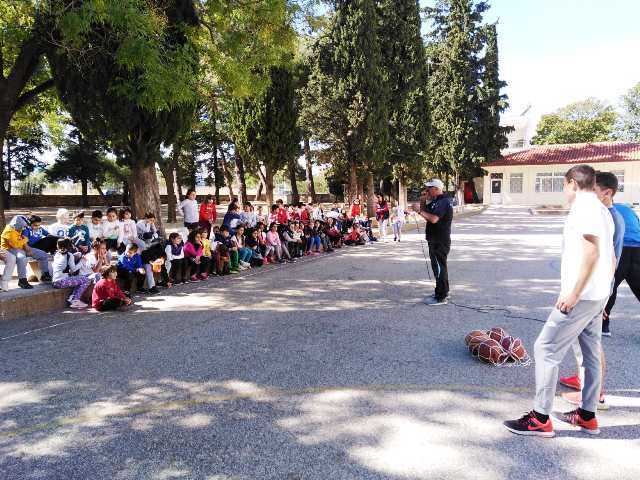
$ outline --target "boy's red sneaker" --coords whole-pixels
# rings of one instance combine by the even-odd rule
[[[190,277],[190,281],[192,282],[196,282],[200,280],[198,276],[197,275],[193,275]]]
[[[559,382],[563,385],[578,391],[581,391],[581,384],[580,379],[578,375],[573,375],[575,376],[565,377],[560,377]]]
[[[598,425],[597,419],[595,417],[590,420],[586,420],[581,417],[579,408],[575,410],[557,415],[558,419],[582,430],[589,434],[594,435],[598,435],[600,432]]]
[[[507,421],[503,423],[508,430],[515,434],[529,436],[538,436],[548,438],[554,437],[555,435],[550,417],[545,423],[540,422],[536,417],[534,411],[529,412],[519,419]]]
[[[204,273],[200,275],[200,279],[203,280],[207,280],[208,278],[208,274],[206,273]]]

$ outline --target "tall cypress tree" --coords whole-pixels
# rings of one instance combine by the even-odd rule
[[[425,49],[421,34],[420,6],[418,0],[379,0],[378,5],[381,22],[379,31],[385,79],[389,95],[389,142],[386,161],[391,168],[400,186],[400,202],[406,205],[406,182],[408,177],[416,177],[416,170],[421,167],[422,155],[427,142],[428,125],[427,80],[427,70]]]
[[[312,138],[328,146],[335,160],[347,163],[349,167],[349,195],[353,198],[357,193],[358,171],[375,169],[383,160],[388,138],[388,121],[386,84],[383,78],[381,52],[377,34],[379,23],[374,0],[335,0],[336,11],[327,37],[320,39],[314,48],[310,78],[303,95],[303,127],[312,133]]]
[[[500,115],[508,106],[507,95],[501,94],[501,90],[506,86],[506,82],[500,80],[499,71],[499,57],[496,24],[486,25],[485,32],[485,54],[482,61],[482,68],[480,94],[477,117],[478,126],[477,131],[477,147],[479,156],[483,158],[486,163],[500,158],[500,150],[508,146],[507,134],[514,128],[500,126]]]
[[[265,186],[266,196],[269,206],[273,203],[274,175],[283,168],[292,165],[300,155],[301,132],[297,125],[298,111],[295,102],[294,74],[286,67],[271,67],[270,72],[271,84],[260,97],[235,104],[229,116],[229,129],[236,148],[245,161],[248,167],[259,174]]]
[[[476,142],[477,123],[476,118],[477,110],[480,64],[479,55],[482,48],[481,26],[482,15],[488,8],[487,2],[472,0],[440,0],[436,7],[428,10],[434,25],[432,37],[433,43],[429,46],[430,58],[433,69],[428,83],[431,116],[430,167],[434,172],[447,177],[453,176],[457,182],[457,186],[461,188],[461,181],[473,175],[484,158],[479,154]]]

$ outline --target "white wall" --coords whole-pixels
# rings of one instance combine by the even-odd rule
[[[575,164],[560,164],[562,165],[532,166],[487,166],[483,167],[488,173],[484,178],[484,194],[483,203],[488,204],[492,202],[490,173],[503,173],[502,194],[502,204],[535,205],[561,205],[565,203],[563,192],[545,193],[535,193],[535,186],[536,174],[546,172],[565,172]],[[591,165],[598,170],[605,171],[624,171],[624,192],[619,192],[615,198],[616,202],[635,204],[640,204],[640,161],[597,163]],[[523,173],[523,194],[510,193],[510,181],[509,177],[511,173]]]

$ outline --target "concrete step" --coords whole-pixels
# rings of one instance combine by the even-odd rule
[[[15,285],[11,285],[12,289],[8,291],[4,291],[0,292],[0,321],[9,320],[27,316],[40,315],[63,310],[66,306],[66,301],[73,289],[53,289],[50,283],[33,283],[34,288],[29,290],[17,288],[17,281]]]

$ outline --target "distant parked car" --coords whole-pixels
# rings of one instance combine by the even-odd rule
[[[117,190],[113,189],[109,189],[105,191],[105,195],[109,196],[112,195],[121,195],[121,192]]]

